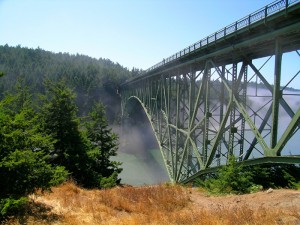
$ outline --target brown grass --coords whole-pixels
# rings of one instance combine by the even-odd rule
[[[235,224],[297,224],[300,220],[300,215],[298,211],[294,211],[284,212],[280,210],[269,209],[261,207],[254,209],[246,204],[231,205],[230,207],[221,204],[214,207],[204,204],[195,204],[191,196],[191,189],[178,186],[163,185],[139,187],[119,187],[107,190],[88,190],[82,189],[70,182],[61,186],[53,188],[51,193],[40,193],[30,196],[32,201],[26,215],[21,217],[11,218],[5,223],[10,224],[67,224],[78,225],[87,224],[120,225],[139,225],[143,224],[162,225],[179,225],[214,224],[218,225]]]

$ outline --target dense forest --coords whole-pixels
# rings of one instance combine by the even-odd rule
[[[142,70],[132,68],[131,70],[107,59],[96,59],[83,55],[71,55],[67,53],[61,53],[55,54],[51,52],[40,49],[34,49],[22,48],[21,46],[13,47],[6,46],[0,46],[0,71],[5,74],[0,83],[0,98],[3,98],[7,91],[13,91],[15,85],[17,80],[22,80],[23,84],[29,88],[29,92],[33,94],[35,99],[37,93],[45,93],[46,89],[44,84],[45,80],[56,81],[65,80],[69,88],[73,90],[76,95],[75,101],[79,111],[79,115],[86,115],[91,109],[93,102],[101,101],[105,106],[109,121],[111,122],[118,119],[119,109],[120,111],[119,97],[116,92],[118,85],[128,79],[141,73]]]
[[[31,49],[18,47],[0,46],[0,159],[0,219],[14,213],[27,204],[27,196],[38,189],[45,190],[66,180],[71,179],[80,186],[88,188],[106,188],[114,186],[120,182],[118,175],[122,170],[119,162],[111,160],[110,156],[115,156],[118,148],[118,136],[109,128],[109,123],[118,121],[120,106],[120,100],[116,91],[120,83],[142,71],[133,68],[131,71],[106,59],[95,59],[81,55],[70,55],[66,53],[55,54],[41,49]]]

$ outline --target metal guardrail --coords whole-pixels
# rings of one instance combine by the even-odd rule
[[[270,16],[278,12],[285,10],[295,4],[300,2],[300,0],[278,0],[271,3],[260,9],[237,21],[216,32],[197,42],[180,51],[165,59],[151,67],[144,72],[147,73],[157,68],[172,62],[197,50],[203,48],[209,44],[229,35],[255,23],[264,20]]]

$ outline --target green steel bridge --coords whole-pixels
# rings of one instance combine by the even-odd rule
[[[135,100],[141,104],[147,116],[152,127],[163,157],[168,174],[172,182],[186,183],[191,181],[198,176],[215,170],[228,162],[229,156],[234,155],[237,160],[246,165],[251,165],[265,163],[300,163],[300,131],[300,91],[289,89],[298,77],[300,70],[300,0],[278,0],[235,22],[178,52],[148,69],[144,74],[127,81],[120,86],[120,92],[122,103],[122,114],[126,117],[126,105]],[[290,60],[290,54],[294,54],[294,58]]]

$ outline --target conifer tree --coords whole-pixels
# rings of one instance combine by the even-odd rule
[[[122,164],[116,161],[113,161],[109,158],[117,155],[118,143],[118,136],[114,133],[113,133],[111,128],[109,128],[105,115],[105,110],[104,106],[100,103],[96,103],[93,108],[89,115],[90,121],[86,125],[88,137],[91,141],[94,147],[93,156],[95,162],[94,165],[94,170],[99,172],[99,184],[98,184],[101,188],[105,188],[113,186],[121,181],[117,179],[118,175],[122,170],[122,169],[118,167]]]
[[[44,132],[39,123],[40,119],[39,115],[35,112],[31,106],[30,100],[31,98],[26,89],[19,86],[16,95],[9,95],[0,102],[0,178],[1,182],[0,189],[0,218],[11,213],[11,210],[19,207],[21,203],[25,203],[27,195],[34,192],[37,188],[47,189],[56,184],[60,183],[66,179],[67,173],[63,167],[52,166],[48,163],[49,155],[46,153],[53,149],[54,140]]]
[[[79,120],[77,116],[77,108],[74,101],[75,96],[71,89],[67,87],[65,81],[62,81],[55,83],[48,81],[46,85],[48,89],[48,96],[51,98],[47,100],[43,108],[45,130],[57,141],[54,144],[55,150],[51,153],[52,157],[51,163],[55,165],[60,165],[65,167],[71,174],[72,178],[80,184],[84,185],[90,165],[89,159],[87,154],[91,147],[89,142],[79,128]]]
[[[117,177],[122,170],[118,167],[121,163],[110,160],[110,157],[116,155],[117,147],[117,135],[112,132],[109,128],[105,116],[105,111],[102,104],[96,104],[89,116],[90,120],[85,124],[87,129],[81,129],[80,125],[80,121],[77,115],[77,108],[74,101],[75,97],[71,89],[67,87],[66,83],[62,81],[54,83],[48,81],[47,86],[50,98],[46,102],[43,108],[43,112],[45,120],[45,128],[50,135],[57,141],[54,143],[55,149],[52,153],[52,164],[64,166],[71,174],[72,178],[79,184],[85,187],[110,187],[115,185],[119,181]]]

